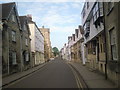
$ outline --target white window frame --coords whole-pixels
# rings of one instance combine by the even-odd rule
[[[14,41],[15,43],[16,39],[16,32],[12,30],[12,41]]]
[[[17,64],[16,56],[16,52],[12,52],[12,64],[15,65]]]

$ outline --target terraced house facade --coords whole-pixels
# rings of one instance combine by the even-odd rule
[[[44,37],[40,31],[36,24],[29,15],[25,16],[19,16],[18,13],[15,2],[11,2],[13,3],[6,3],[0,4],[1,7],[2,5],[2,20],[0,23],[0,28],[2,32],[2,39],[1,37],[2,45],[2,71],[3,77],[9,75],[27,70],[33,67],[41,64],[45,62],[44,59]]]
[[[117,87],[120,87],[120,42],[119,38],[120,32],[120,2],[108,2],[104,3],[104,17],[105,15],[104,20],[105,27],[106,43],[106,51],[107,51],[106,56],[107,62],[106,60],[107,68],[107,77],[115,83],[116,83]]]
[[[20,46],[21,42],[21,26],[19,20],[18,14],[15,3],[4,3],[6,4],[2,4],[2,21],[3,25],[2,38],[2,57],[3,75],[11,74],[17,72],[21,71],[21,44]]]
[[[84,29],[84,35],[85,39],[84,40],[86,52],[85,55],[86,53],[86,63],[89,68],[90,66],[90,68],[95,70],[95,69],[99,70],[103,73],[105,73],[105,59],[106,61],[105,56],[105,39],[104,26],[103,19],[104,21],[103,16],[103,2],[86,2],[84,5],[82,13],[82,22]]]
[[[21,43],[22,47],[21,45],[22,49],[22,53],[21,51],[22,56],[22,60],[21,63],[22,67],[21,65],[22,70],[26,70],[30,68],[32,64],[31,55],[31,43],[30,34],[31,36],[30,30],[28,24],[28,20],[27,16],[19,16],[20,21],[21,25],[21,30],[22,28],[21,35],[21,41],[22,39]]]

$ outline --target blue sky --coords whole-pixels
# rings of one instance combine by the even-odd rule
[[[68,41],[68,36],[71,36],[74,32],[75,34],[75,29],[79,27],[77,26],[81,24],[81,13],[83,5],[83,3],[81,2],[17,2],[17,6],[19,15],[21,16],[25,15],[30,14],[32,15],[33,19],[36,23],[39,26],[37,27],[42,27],[43,25],[47,28],[50,28],[50,34],[51,44],[53,48],[55,46],[58,47],[60,50],[63,46],[65,42],[66,44]]]

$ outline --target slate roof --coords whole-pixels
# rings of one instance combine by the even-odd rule
[[[12,3],[5,3],[1,4],[2,6],[2,19],[7,19],[8,18],[10,13],[12,9],[15,5],[15,2],[10,2]]]

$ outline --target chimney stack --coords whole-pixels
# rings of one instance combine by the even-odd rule
[[[27,15],[29,21],[32,21],[32,15],[30,14]]]

